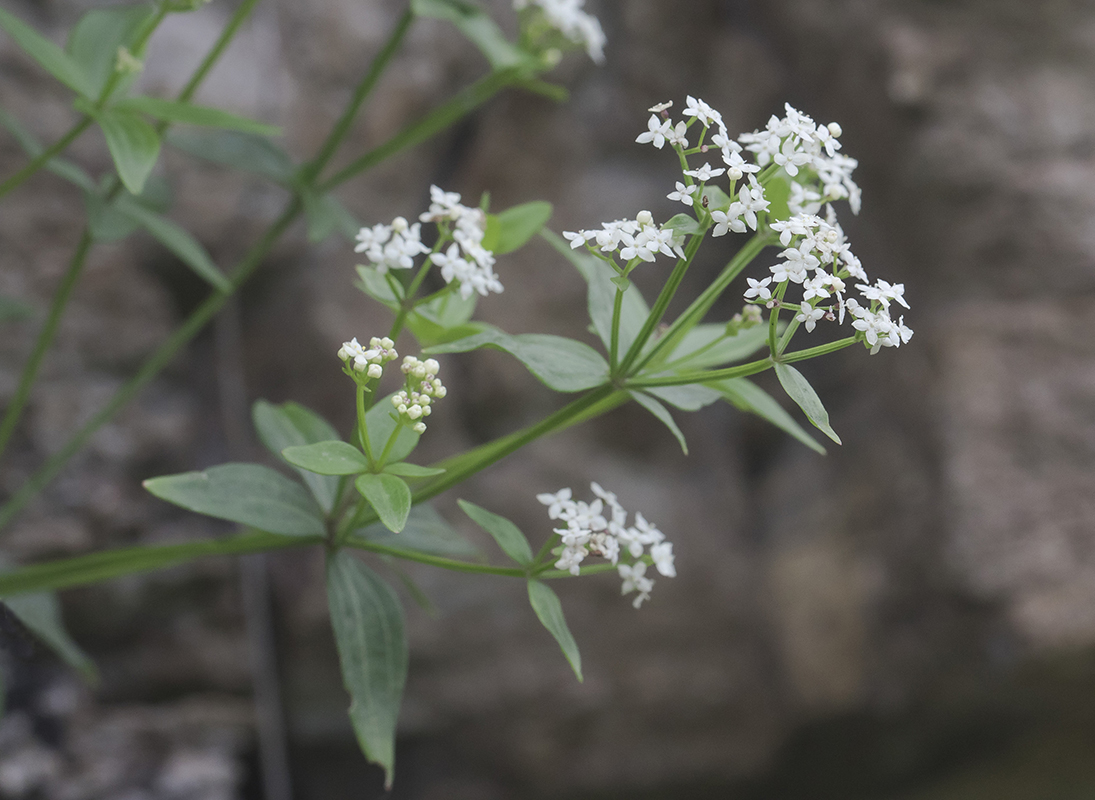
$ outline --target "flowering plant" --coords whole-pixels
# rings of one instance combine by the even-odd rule
[[[460,536],[427,501],[538,438],[636,401],[688,449],[670,407],[691,412],[721,400],[762,416],[821,453],[821,445],[749,377],[772,368],[787,394],[814,426],[839,444],[821,400],[793,364],[861,343],[873,354],[908,342],[913,332],[891,314],[895,305],[907,308],[902,284],[871,283],[838,223],[834,203],[845,202],[858,214],[862,197],[852,175],[857,162],[841,152],[839,124],[820,125],[788,105],[762,129],[731,138],[718,110],[690,96],[676,122],[669,102],[656,105],[636,142],[674,151],[682,173],[668,196],[685,210],[660,224],[649,211],[558,236],[545,228],[552,206],[537,200],[499,212],[463,205],[459,194],[431,186],[429,207],[412,223],[403,216],[356,231],[358,287],[392,313],[391,328],[345,342],[336,354],[354,387],[355,426],[344,440],[320,415],[294,403],[256,402],[252,416],[260,440],[298,479],[261,464],[228,464],[146,480],[148,491],[178,506],[245,526],[244,532],[228,539],[164,548],[132,548],[26,567],[0,577],[0,590],[18,612],[21,593],[78,585],[212,553],[239,554],[313,545],[326,550],[328,600],[354,727],[365,755],[393,776],[395,731],[408,663],[400,600],[386,580],[352,553],[360,551],[466,572],[525,580],[533,612],[556,640],[579,679],[582,675],[578,646],[568,629],[552,580],[614,572],[636,609],[652,597],[651,568],[662,577],[676,576],[672,542],[639,512],[630,517],[615,494],[591,482],[592,500],[576,500],[570,487],[534,495],[548,510],[543,528],[529,537],[508,519],[461,499],[463,513],[492,536],[510,563],[499,565],[472,560]],[[160,5],[133,30],[119,25],[118,65],[97,91],[79,84],[81,125],[102,125],[119,175],[94,202],[114,208],[170,245],[217,288],[195,330],[261,261],[261,248],[227,279],[187,235],[141,204],[140,191],[156,160],[126,149],[138,130],[163,134],[136,116],[139,110],[168,123],[216,113],[144,98],[116,102],[115,90],[142,56],[146,29],[175,7]],[[533,425],[428,466],[408,461],[447,390],[440,377],[447,358],[481,348],[499,349],[519,360],[546,388],[578,397]],[[454,0],[415,0],[377,66],[382,68],[415,15],[452,19],[492,60],[491,93],[507,83],[548,91],[532,78],[557,60],[559,46],[582,46],[595,61],[603,58],[604,35],[577,0],[516,0],[522,27],[517,44],[506,41],[487,17]],[[587,285],[587,311],[601,350],[578,339],[535,333],[511,334],[474,317],[478,298],[503,291],[504,258],[538,235],[548,240]],[[271,227],[276,236],[302,208],[316,237],[332,230],[330,188],[379,159],[369,152],[325,182],[318,179],[341,137],[334,135],[314,160],[283,179],[295,191],[290,210]],[[712,282],[671,322],[665,314],[702,246],[733,233],[748,236]],[[0,24],[62,79],[75,73],[18,20],[0,11]],[[710,310],[740,276],[745,282],[742,310],[728,320],[708,320]],[[795,350],[794,337],[850,322],[848,336]],[[637,268],[662,271],[661,289],[651,305],[630,278]],[[452,116],[450,111],[404,133],[386,152],[416,141]],[[38,151],[30,164],[73,173],[57,146]],[[755,277],[743,273],[769,247],[779,248],[773,263]],[[222,116],[216,119],[257,135],[258,124]],[[37,628],[47,636],[65,637],[55,617]],[[384,397],[380,387],[398,371],[399,387]],[[18,401],[4,420],[7,433],[18,416]],[[436,272],[441,288],[425,292],[430,272]],[[125,119],[129,138],[108,133]],[[23,180],[18,174],[4,183],[5,192]],[[412,341],[415,355],[399,355]]]

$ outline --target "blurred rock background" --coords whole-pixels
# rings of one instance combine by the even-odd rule
[[[905,282],[916,338],[898,352],[845,351],[806,368],[845,442],[823,459],[767,425],[722,406],[678,418],[693,448],[686,460],[669,434],[631,407],[536,445],[481,475],[458,492],[535,531],[547,526],[533,493],[598,481],[671,533],[680,577],[659,580],[651,603],[636,613],[609,577],[559,587],[587,674],[580,685],[527,607],[521,584],[410,568],[438,609],[433,616],[407,601],[412,661],[400,737],[395,798],[861,798],[865,800],[1049,800],[1095,795],[1095,304],[1095,9],[1088,2],[996,0],[632,0],[595,6],[609,39],[605,67],[571,54],[553,76],[572,91],[569,103],[507,92],[457,128],[343,187],[342,201],[368,224],[422,211],[431,181],[502,208],[541,197],[555,203],[554,229],[584,228],[646,208],[664,219],[676,164],[663,153],[632,144],[654,102],[696,95],[723,111],[731,131],[758,128],[787,101],[819,120],[841,122],[845,152],[859,158],[864,213],[841,219],[870,275]],[[380,797],[379,772],[365,764],[352,739],[328,624],[319,553],[268,558],[269,593],[248,604],[237,561],[205,561],[62,594],[67,624],[102,668],[102,687],[93,693],[7,624],[1,657],[9,679],[8,713],[0,725],[0,797],[154,800],[284,797],[262,790],[253,711],[253,641],[268,602],[275,643],[257,663],[279,673],[294,798]],[[253,400],[299,400],[347,430],[353,415],[333,354],[343,340],[386,329],[388,319],[350,286],[356,261],[347,241],[309,245],[300,226],[285,237],[233,306],[83,452],[3,536],[3,552],[23,562],[111,547],[224,535],[230,528],[167,506],[142,492],[141,479],[237,459],[264,459],[247,422]],[[155,243],[139,238],[94,250],[19,433],[0,469],[0,492],[10,493],[93,412],[202,297],[205,289]],[[405,5],[397,0],[267,0],[199,94],[199,100],[283,125],[287,150],[310,156]],[[44,309],[75,244],[84,209],[72,186],[43,173],[0,206],[0,292]],[[501,353],[447,358],[448,397],[421,448],[433,459],[509,431],[550,411],[557,400]],[[381,141],[486,70],[482,58],[445,23],[419,22],[350,137],[346,158]],[[161,169],[175,190],[174,215],[226,266],[239,257],[285,202],[280,190],[166,150]],[[480,303],[481,316],[509,331],[583,335],[584,285],[567,264],[540,242],[499,262],[505,293]],[[3,36],[0,40],[0,104],[48,142],[69,125],[68,96]],[[143,83],[148,92],[176,91],[232,9],[217,0],[197,13],[172,18],[154,38]],[[92,0],[4,0],[4,7],[59,40]],[[0,397],[9,397],[41,319],[5,324],[0,342]],[[103,141],[88,132],[68,152],[93,173],[109,169]],[[690,280],[699,287],[729,256],[710,244]],[[8,135],[0,135],[0,174],[11,174],[25,159]],[[507,2],[495,0],[496,18],[513,27]]]

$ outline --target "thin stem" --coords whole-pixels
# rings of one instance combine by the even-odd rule
[[[688,332],[698,324],[726,289],[740,273],[768,243],[767,235],[758,233],[751,238],[728,263],[719,275],[688,307],[670,326],[651,350],[636,364],[635,371],[639,370],[659,357],[668,356]]]
[[[784,282],[779,285],[775,294],[772,299],[772,306],[769,314],[768,327],[768,343],[771,354],[773,358],[777,358],[779,353],[779,349],[777,341],[778,321],[780,313],[782,301],[787,288],[787,282]]]
[[[723,379],[743,377],[765,371],[773,367],[775,362],[770,357],[740,365],[716,370],[699,371],[660,377],[646,377],[631,380],[627,383],[628,388],[645,388],[663,386],[674,386],[698,383],[708,383]]]
[[[427,257],[406,290],[398,312],[388,336],[395,341],[401,331],[409,312],[418,304],[414,299],[432,264],[432,252],[431,257]],[[450,284],[435,294],[439,294],[450,290],[452,284]],[[435,244],[434,253],[439,248]]]
[[[500,438],[455,457],[439,462],[431,466],[447,469],[445,473],[441,475],[414,494],[414,502],[418,503],[435,496],[540,437],[558,431],[589,418],[588,412],[595,408],[601,413],[626,401],[627,393],[610,386],[602,386],[575,400],[539,422],[524,429]]]
[[[395,29],[381,50],[374,59],[364,79],[358,84],[349,102],[316,156],[301,172],[302,184],[309,185],[316,180],[348,133],[354,118],[399,48],[416,16],[409,8],[401,17]]]
[[[860,336],[852,336],[826,344],[781,355],[779,359],[780,363],[792,363],[817,357],[831,353],[848,347],[861,341]]]
[[[0,456],[4,452],[29,398],[38,371],[55,335],[74,287],[85,263],[92,243],[90,229],[85,227],[72,259],[55,292],[47,319],[38,336],[33,350],[23,369],[19,383],[0,423]]]
[[[544,543],[532,562],[534,569],[540,565],[542,560],[547,556],[560,538],[558,534],[553,531]]]
[[[385,465],[388,457],[404,426],[402,418],[400,420],[390,435],[376,464],[376,469],[381,470]]]
[[[45,165],[54,157],[62,152],[94,122],[90,116],[85,115],[73,125],[69,131],[52,145],[41,152],[36,156],[21,169],[0,184],[0,198],[15,189]]]
[[[399,548],[376,543],[360,537],[350,536],[342,543],[346,546],[402,559],[460,572],[496,575],[525,578],[527,574],[524,569],[492,566],[472,563]]]
[[[357,425],[358,437],[360,440],[371,470],[375,471],[377,467],[377,463],[372,453],[370,440],[368,434],[366,418],[365,387],[361,384],[356,384],[356,403]]]
[[[449,101],[436,109],[424,118],[405,127],[386,142],[367,152],[316,187],[319,192],[325,192],[343,183],[400,151],[425,141],[456,122],[492,97],[500,90],[508,85],[522,82],[518,69],[507,69],[493,72],[463,90]]]
[[[624,290],[617,287],[614,301],[610,343],[610,374],[616,374],[619,339],[619,330]]]
[[[668,306],[705,236],[705,231],[692,236],[686,249],[684,258],[678,260],[673,272],[663,288],[642,328],[619,366],[619,374],[628,374],[656,326],[661,320]]]

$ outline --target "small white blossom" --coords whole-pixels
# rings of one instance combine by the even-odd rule
[[[538,8],[547,23],[558,31],[567,39],[576,44],[584,47],[592,60],[597,63],[603,63],[606,38],[597,18],[583,10],[584,0],[514,0],[513,7],[519,11],[531,7]]]
[[[675,191],[667,195],[668,199],[678,201],[689,207],[693,206],[694,202],[693,194],[698,190],[699,186],[694,184],[689,187],[680,182],[676,182],[675,187]]]
[[[801,304],[800,311],[795,318],[797,321],[804,322],[805,327],[808,332],[812,332],[816,326],[816,322],[825,315],[826,309],[812,307],[808,300]]]
[[[771,291],[767,288],[773,279],[770,277],[760,281],[750,278],[746,278],[750,288],[744,292],[744,296],[747,300],[754,298],[762,301],[766,301],[772,298]]]
[[[727,171],[723,168],[713,169],[709,164],[705,163],[698,169],[684,171],[685,175],[689,176],[702,183],[706,183],[712,179],[721,175]]]
[[[671,135],[672,127],[672,123],[669,119],[663,120],[656,115],[652,115],[648,121],[648,130],[640,134],[635,141],[640,144],[651,143],[659,150],[664,146],[667,137]]]
[[[705,128],[714,123],[719,125],[723,124],[721,114],[702,100],[687,96],[686,101],[686,108],[682,113],[683,116],[688,116],[695,117]]]

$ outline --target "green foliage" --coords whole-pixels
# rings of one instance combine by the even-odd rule
[[[826,449],[804,430],[778,402],[763,390],[745,378],[730,378],[710,384],[719,390],[725,398],[739,409],[756,414],[789,434],[804,444],[822,455],[826,453]]]
[[[82,110],[94,117],[102,130],[119,176],[127,190],[133,194],[140,194],[146,181],[157,161],[160,147],[160,139],[155,129],[136,112],[120,109],[109,109],[98,111],[85,106]]]
[[[402,461],[415,449],[421,436],[408,426],[399,424],[391,402],[392,394],[378,400],[366,413],[365,421],[368,432],[371,452],[378,457],[384,450],[392,434],[398,426],[399,431],[395,442],[389,451],[387,461],[392,462]]]
[[[331,621],[339,656],[344,685],[351,698],[349,714],[359,745],[368,759],[385,769],[385,786],[390,788],[394,777],[395,742],[396,725],[408,668],[408,652],[401,605],[393,590],[370,569],[345,550],[330,553],[327,559],[327,587]]]
[[[326,531],[322,511],[301,485],[266,467],[255,464],[230,463],[205,470],[155,478],[144,481],[143,486],[155,496],[192,511],[251,526],[267,532],[293,536],[304,535],[323,535]]]
[[[282,450],[281,454],[288,463],[307,471],[326,476],[340,476],[357,474],[368,470],[369,466],[367,459],[356,447],[339,440],[330,440],[310,444],[290,446]]]
[[[435,18],[451,22],[471,41],[477,46],[495,70],[517,67],[535,68],[537,62],[535,58],[509,41],[491,17],[474,4],[465,0],[411,0],[411,9],[417,16]]]
[[[507,519],[486,510],[465,500],[458,500],[459,506],[469,517],[492,536],[506,555],[519,564],[525,566],[530,565],[534,557],[527,539],[517,526]]]
[[[260,136],[280,136],[282,131],[279,127],[263,123],[222,110],[190,103],[144,96],[126,98],[113,105],[114,109],[136,111],[166,122],[201,126],[233,131]]]
[[[577,644],[568,628],[559,599],[555,592],[543,582],[529,579],[528,584],[528,592],[531,605],[540,621],[556,640],[579,681],[583,681],[580,655]]]
[[[739,330],[735,335],[727,336],[725,323],[707,323],[697,325],[685,334],[667,361],[678,371],[689,371],[739,362],[760,351],[766,345],[767,327],[760,325]]]
[[[44,168],[56,175],[75,184],[86,191],[96,191],[96,184],[84,169],[65,159],[58,157],[54,157],[45,164]],[[0,107],[0,125],[7,129],[28,155],[35,157],[42,153],[44,148],[28,130],[11,114]]]
[[[79,94],[89,99],[94,99],[96,92],[91,76],[86,73],[83,65],[55,44],[39,34],[32,28],[15,16],[0,8],[0,28],[4,29],[28,55],[58,80]]]
[[[388,474],[365,474],[359,475],[354,485],[377,514],[382,524],[394,533],[398,533],[405,527],[412,504],[411,492],[407,483],[396,475]]]
[[[282,451],[289,447],[336,439],[338,435],[332,426],[319,415],[303,406],[290,402],[276,406],[260,399],[252,406],[252,420],[261,442],[279,459],[283,459]],[[330,514],[339,495],[340,481],[337,477],[322,476],[308,470],[295,468],[325,514]]]
[[[379,522],[353,532],[346,542],[351,543],[356,539],[383,545],[390,550],[401,550],[411,555],[418,553],[454,557],[478,557],[478,551],[462,534],[446,522],[432,506],[426,503],[421,503],[412,507],[405,526],[397,535]]]
[[[830,425],[827,412],[818,396],[802,374],[792,366],[781,363],[775,363],[775,372],[781,384],[788,395],[803,411],[811,422],[837,444],[841,444],[840,439]]]
[[[165,139],[170,145],[191,155],[217,164],[237,169],[264,177],[280,185],[288,187],[293,185],[297,169],[288,155],[270,140],[262,136],[230,130],[191,130],[170,130]]]
[[[89,99],[98,98],[106,88],[116,69],[118,50],[122,47],[131,48],[139,34],[155,12],[151,4],[137,4],[94,9],[83,15],[71,31],[65,48],[67,53],[82,71],[90,90]],[[115,97],[124,93],[135,78],[135,74],[117,80],[110,96]]]
[[[523,246],[542,229],[553,213],[553,208],[550,203],[542,201],[534,201],[509,208],[496,216],[498,224],[498,234],[492,250],[497,256],[512,252]]]
[[[434,476],[444,474],[446,470],[441,468],[434,468],[417,465],[406,462],[399,462],[386,465],[382,472],[407,478],[421,478]]]
[[[424,351],[431,355],[446,353],[465,352],[484,347],[501,350],[509,353],[522,362],[529,371],[548,387],[560,392],[574,392],[595,387],[606,382],[608,377],[608,365],[600,355],[587,345],[572,339],[544,334],[528,334],[510,335],[490,326],[482,332],[466,338],[428,348]]]
[[[352,241],[361,226],[359,222],[347,208],[331,193],[317,193],[311,190],[302,188],[301,195],[305,213],[309,241],[313,243],[323,241],[336,231],[348,240]]]

